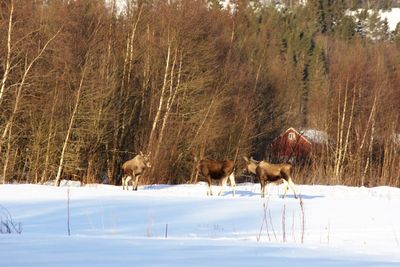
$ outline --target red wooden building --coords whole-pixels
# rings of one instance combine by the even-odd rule
[[[291,127],[279,136],[273,140],[271,145],[272,151],[272,156],[280,161],[284,160],[285,161],[293,159],[298,160],[306,159],[310,154],[315,147],[323,145],[328,139],[327,135],[325,132],[313,129],[307,129],[298,131]]]

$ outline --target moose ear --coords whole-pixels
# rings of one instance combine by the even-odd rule
[[[143,155],[143,152],[141,151],[140,150],[140,155],[144,156]]]
[[[245,156],[243,156],[243,159],[247,162],[249,162],[249,159]]]

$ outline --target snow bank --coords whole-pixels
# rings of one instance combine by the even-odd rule
[[[206,197],[206,184],[201,183],[194,185],[163,185],[143,186],[137,191],[123,191],[121,187],[102,185],[56,187],[40,185],[0,185],[0,204],[8,209],[14,221],[22,223],[22,234],[0,235],[0,266],[202,266],[400,266],[400,215],[397,211],[400,204],[400,189],[391,187],[361,188],[341,186],[297,186],[302,198],[304,210],[292,194],[285,199],[279,198],[283,192],[282,186],[270,186],[268,198],[260,199],[260,184],[245,183],[237,186],[237,196],[232,198],[229,188],[222,197]],[[67,235],[68,191],[70,196],[70,222],[71,236]],[[215,185],[212,191],[219,192]]]

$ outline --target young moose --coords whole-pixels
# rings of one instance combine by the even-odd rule
[[[291,175],[292,165],[287,163],[277,164],[272,164],[265,161],[258,162],[251,158],[250,160],[246,157],[242,157],[246,162],[246,167],[245,171],[255,174],[259,180],[261,187],[261,197],[265,197],[265,193],[266,183],[277,182],[281,180],[285,183],[285,191],[283,197],[283,199],[286,195],[289,185],[293,191],[296,199],[297,195],[294,184],[292,180]]]
[[[133,190],[137,191],[139,178],[147,167],[151,167],[150,161],[149,158],[150,154],[146,155],[144,155],[140,150],[140,154],[136,155],[133,159],[127,161],[122,165],[122,169],[123,173],[122,182],[123,190],[125,190],[125,185],[128,191],[129,188],[129,183],[132,179],[132,182]],[[133,184],[133,182],[134,177],[135,178],[135,182]]]
[[[221,190],[218,195],[221,195],[227,183],[227,180],[229,177],[232,188],[232,193],[235,197],[235,186],[236,186],[234,174],[234,162],[230,160],[225,160],[221,161],[209,159],[201,159],[197,166],[198,170],[205,178],[208,184],[208,188],[207,195],[212,195],[211,185],[212,179],[220,181],[221,185]]]

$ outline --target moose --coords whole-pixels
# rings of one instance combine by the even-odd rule
[[[222,160],[222,161],[210,159],[205,158],[199,161],[197,166],[197,170],[204,176],[208,184],[208,188],[207,195],[213,195],[211,187],[212,180],[216,180],[220,182],[221,186],[221,189],[218,195],[222,195],[225,186],[229,177],[231,183],[232,191],[233,196],[235,196],[235,185],[236,187],[234,172],[234,162],[231,160]]]
[[[125,185],[128,191],[129,189],[129,183],[132,179],[132,184],[133,190],[137,191],[138,187],[139,178],[147,167],[151,167],[150,160],[149,161],[150,153],[146,155],[144,155],[141,150],[140,153],[133,158],[123,163],[122,168],[123,173],[122,182],[123,190],[125,190]],[[135,179],[135,180],[133,184],[133,179]]]
[[[297,199],[297,195],[294,184],[291,177],[292,165],[288,163],[274,164],[269,163],[266,161],[257,161],[252,158],[248,159],[247,157],[243,157],[246,163],[245,172],[255,174],[259,180],[261,187],[261,197],[264,198],[265,196],[265,189],[267,183],[275,183],[281,180],[285,185],[285,190],[284,194],[282,198],[286,196],[287,191],[290,186],[294,193],[295,198]]]

